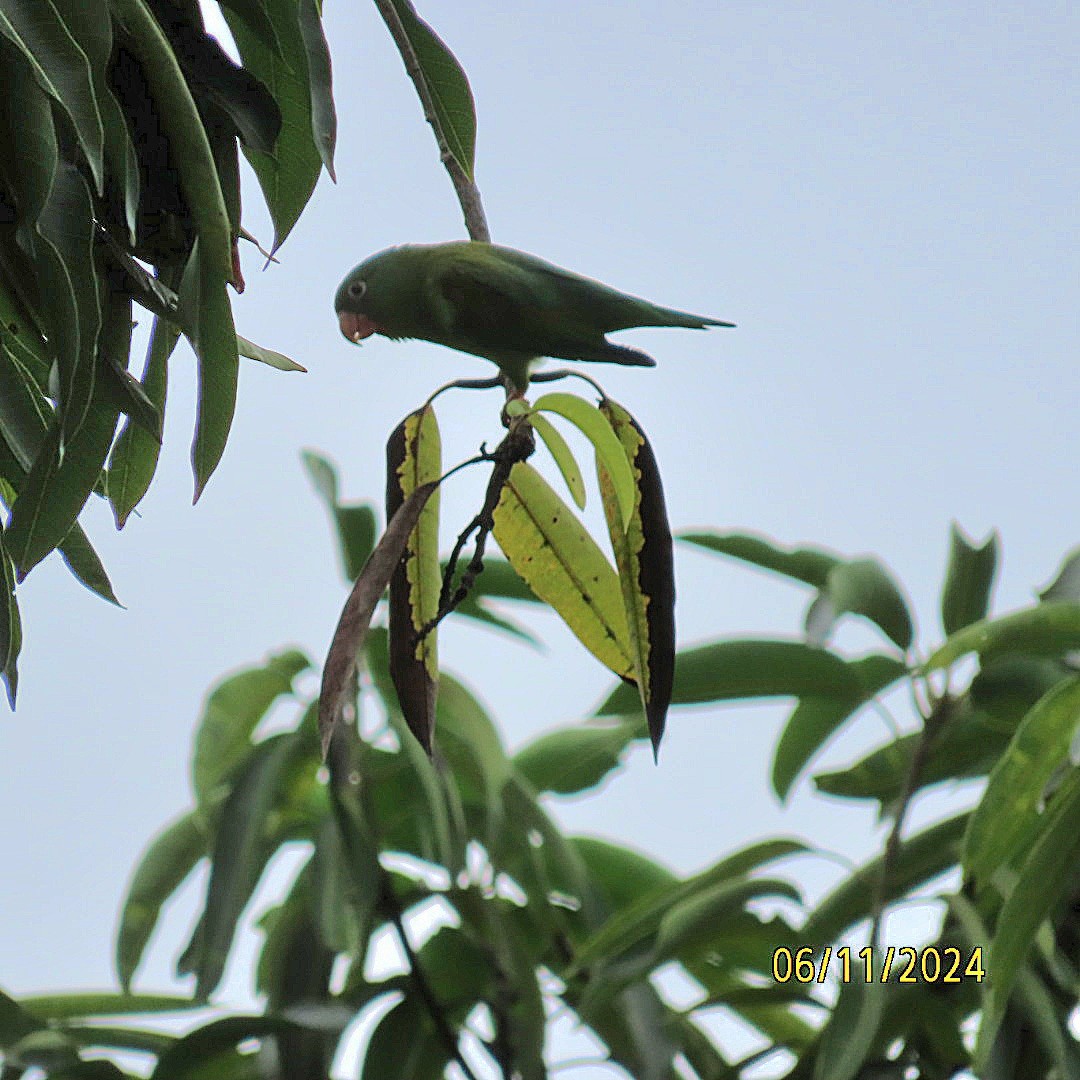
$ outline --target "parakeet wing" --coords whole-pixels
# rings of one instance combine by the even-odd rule
[[[618,293],[517,252],[501,249],[485,254],[485,258],[456,257],[441,264],[429,282],[433,301],[449,334],[468,343],[474,351],[517,352],[523,355],[595,360],[650,366],[655,362],[643,353],[611,344],[604,339],[605,330],[612,328],[604,297],[588,294],[590,287],[618,297]]]

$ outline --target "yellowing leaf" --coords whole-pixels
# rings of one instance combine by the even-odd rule
[[[619,676],[633,682],[635,671],[624,605],[618,578],[614,569],[578,519],[533,467],[519,462],[512,470],[494,514],[494,536],[515,570],[541,599],[552,606],[591,653]]]

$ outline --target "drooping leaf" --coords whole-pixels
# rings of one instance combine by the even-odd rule
[[[970,652],[977,652],[984,660],[1010,652],[1036,655],[1059,656],[1080,647],[1080,602],[1068,600],[1053,600],[1003,616],[974,623],[952,635],[926,660],[925,668],[930,671],[946,667]]]
[[[98,195],[102,192],[104,169],[104,131],[88,57],[73,37],[53,3],[36,0],[14,0],[0,9],[0,31],[19,48],[33,67],[36,79],[68,117],[90,168]]]
[[[108,494],[118,529],[122,529],[146,493],[157,467],[161,443],[146,430],[129,419],[123,427],[113,447],[109,460]],[[149,399],[164,413],[167,391],[169,359],[179,338],[179,330],[157,315],[152,326],[142,386]]]
[[[597,468],[607,525],[619,574],[639,692],[656,758],[665,727],[668,708],[672,698],[676,646],[673,544],[658,465],[646,435],[630,414],[614,401],[605,398],[600,407],[625,452],[634,478],[634,504],[629,522],[621,522],[613,479],[598,451]]]
[[[630,680],[634,677],[625,612],[618,579],[614,569],[575,516],[540,475],[525,462],[514,466],[496,507],[494,535],[506,557],[537,596],[551,605],[590,652],[619,676]]]
[[[31,469],[45,440],[52,417],[52,409],[37,385],[31,373],[14,354],[5,349],[0,355],[0,434],[24,473]]]
[[[751,533],[733,532],[687,532],[678,534],[678,539],[717,553],[726,555],[818,588],[823,588],[831,569],[843,561],[833,553],[817,548],[786,548],[776,545],[768,538]]]
[[[75,437],[65,445],[60,424],[56,421],[48,433],[14,505],[8,535],[8,549],[16,565],[17,580],[22,580],[29,571],[67,537],[92,490],[97,484],[115,432],[119,411],[108,399],[99,383],[84,422]],[[118,355],[127,355],[131,336],[130,301],[113,295],[103,330],[104,345]]]
[[[607,411],[571,394],[554,392],[543,395],[533,404],[533,412],[552,412],[562,416],[576,426],[592,444],[598,459],[609,476],[623,529],[627,528],[634,510],[636,485],[628,454],[613,426],[612,416],[617,416],[623,425],[631,423],[629,415],[614,403],[606,403],[611,406]]]
[[[1006,750],[995,765],[980,803],[972,815],[965,840],[964,866],[975,880],[988,881],[1002,863],[1015,859],[1027,846],[1051,777],[1068,758],[1069,747],[1080,724],[1080,676],[1060,684],[1039,701],[1026,716]]]
[[[366,637],[374,609],[386,588],[426,502],[435,490],[435,484],[426,484],[413,491],[387,524],[387,528],[358,577],[340,616],[324,665],[319,702],[319,728],[324,759],[338,724],[342,722],[355,679],[357,659]]]
[[[513,758],[514,766],[538,792],[552,792],[558,794],[576,794],[594,787],[620,766],[626,748],[636,736],[635,725],[626,723],[613,725],[585,725],[560,729],[538,738],[525,746]]]
[[[59,402],[64,440],[69,443],[78,433],[95,401],[96,352],[103,318],[99,268],[94,256],[94,203],[84,178],[75,166],[61,161],[55,172],[49,196],[41,211],[35,233],[22,233],[33,241],[28,253],[33,253],[43,294],[51,300],[43,309],[49,321],[55,347],[54,355],[59,381]],[[100,342],[102,351],[127,358],[113,334],[113,340]]]
[[[465,72],[451,51],[426,22],[419,17],[409,0],[390,0],[419,66],[419,72],[415,73],[406,65],[411,77],[422,79],[432,99],[436,123],[457,163],[470,180],[474,179],[476,124],[474,101]]]
[[[261,665],[245,669],[221,681],[209,694],[196,730],[192,760],[192,784],[198,806],[203,813],[213,811],[236,770],[251,752],[251,739],[256,727],[279,697],[290,694],[295,677],[312,666],[307,657],[297,650],[289,649],[272,655]]]
[[[431,754],[438,684],[437,630],[432,625],[439,611],[442,578],[439,560],[439,499],[437,490],[426,503],[389,582],[389,669],[407,725],[427,752]],[[386,514],[389,521],[415,489],[438,482],[441,472],[441,440],[435,412],[430,405],[406,417],[392,434],[387,444]]]
[[[577,507],[583,510],[586,505],[586,492],[583,478],[572,451],[555,426],[537,413],[530,415],[530,423],[549,450]]]
[[[237,339],[224,279],[202,256],[201,240],[196,240],[181,286],[181,308],[184,320],[196,329],[191,343],[199,360],[199,395],[195,432],[191,453],[195,482],[195,501],[200,496],[223,454],[235,410],[239,364]]]
[[[104,600],[117,606],[122,606],[114,593],[113,588],[100,558],[81,527],[75,524],[58,548],[60,555],[74,577],[82,584]]]
[[[863,691],[857,672],[836,654],[795,641],[738,640],[713,643],[682,651],[676,657],[672,702],[676,704],[689,704],[757,697],[800,697],[817,694],[858,699]],[[637,705],[636,687],[618,686],[598,710],[598,715],[628,715]]]
[[[203,824],[195,813],[187,813],[158,835],[143,855],[131,879],[122,908],[115,944],[115,966],[120,985],[127,991],[157,923],[164,903],[183,883],[196,865],[207,853],[207,840]]]
[[[14,710],[18,683],[17,663],[22,643],[21,621],[15,591],[15,577],[13,565],[7,551],[6,532],[0,522],[0,680],[4,683],[10,707]]]
[[[312,114],[312,136],[329,176],[336,181],[333,159],[336,145],[336,113],[332,94],[331,61],[329,50],[322,27],[321,10],[321,0],[300,0],[298,8],[299,23],[305,47]]]
[[[952,523],[950,535],[950,552],[941,601],[942,626],[946,634],[950,635],[984,618],[987,614],[996,571],[999,547],[999,537],[996,531],[992,532],[981,546],[975,546],[957,524]]]
[[[263,6],[281,49],[275,49],[241,17],[227,7],[223,11],[246,68],[267,87],[276,101],[281,113],[281,129],[272,155],[247,146],[244,152],[258,179],[274,225],[275,235],[272,252],[276,251],[287,238],[313,191],[323,164],[320,150],[325,151],[327,145],[317,146],[312,125],[313,111],[308,45],[300,22],[310,20],[311,12],[301,16],[297,0],[268,0]],[[325,73],[316,73],[315,80],[320,83]],[[320,108],[324,108],[326,99],[322,96]]]

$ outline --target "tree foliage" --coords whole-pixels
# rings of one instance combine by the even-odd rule
[[[241,220],[239,149],[255,170],[275,227],[275,250],[291,231],[324,167],[332,173],[335,132],[329,61],[318,0],[230,1],[222,7],[243,62],[237,66],[205,29],[198,0],[118,0],[90,5],[73,0],[6,0],[0,7],[0,65],[5,89],[0,105],[0,499],[11,512],[0,534],[0,674],[14,703],[21,630],[13,587],[55,548],[79,581],[115,603],[105,571],[76,519],[91,495],[108,498],[120,528],[141,500],[155,472],[162,431],[169,359],[180,335],[186,336],[198,358],[198,411],[192,453],[197,498],[224,451],[235,405],[239,354],[290,370],[300,365],[236,336],[226,285],[243,290],[238,244],[248,237]],[[153,318],[142,378],[130,371],[132,318],[140,308]]]

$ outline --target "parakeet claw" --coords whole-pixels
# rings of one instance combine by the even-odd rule
[[[339,313],[339,324],[342,334],[350,341],[357,343],[377,332],[378,328],[376,324],[366,316],[344,311]]]

